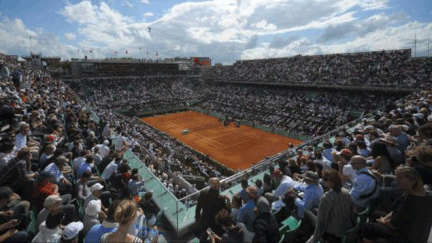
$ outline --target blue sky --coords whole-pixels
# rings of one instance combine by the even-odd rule
[[[427,42],[428,38],[432,38],[432,1],[416,0],[248,0],[188,1],[164,0],[144,0],[66,1],[60,0],[26,1],[1,0],[0,5],[0,53],[24,55],[30,52],[30,36],[32,36],[32,51],[42,52],[46,56],[60,56],[65,59],[87,55],[92,58],[102,58],[119,56],[145,58],[155,58],[156,51],[161,58],[176,56],[188,57],[193,56],[209,56],[215,63],[219,62],[228,64],[241,59],[248,59],[317,54],[407,48],[413,48],[414,35],[417,34],[417,56],[428,55]]]

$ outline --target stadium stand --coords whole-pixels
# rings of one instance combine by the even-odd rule
[[[214,86],[187,79],[170,80],[154,78],[155,85],[143,86],[149,98],[135,108],[149,110],[187,106],[211,93],[215,96],[200,103],[199,107],[234,116],[258,117],[247,104],[256,101],[258,107],[283,114],[292,108],[279,105],[295,102],[303,108],[312,108],[306,116],[320,118],[320,109],[334,110],[333,120],[338,112],[341,119],[310,141],[270,157],[247,170],[236,173],[138,120],[113,112],[119,109],[131,109],[129,105],[116,98],[127,96],[129,101],[141,97],[141,93],[130,91],[125,86],[141,84],[142,80],[126,81],[127,85],[116,87],[115,80],[102,87],[96,79],[82,82],[99,87],[90,95],[81,84],[71,85],[85,101],[81,100],[68,85],[42,72],[23,68],[9,63],[2,66],[17,74],[12,77],[6,74],[0,78],[1,123],[0,198],[0,239],[5,242],[69,242],[73,239],[94,239],[98,241],[115,235],[115,228],[129,230],[128,236],[140,242],[146,241],[161,242],[165,240],[182,242],[192,237],[203,240],[251,239],[255,242],[274,241],[287,242],[355,242],[359,240],[383,240],[389,242],[427,242],[432,225],[432,161],[432,92],[429,86],[431,67],[429,59],[419,60],[410,59],[408,50],[399,51],[317,56],[317,67],[310,57],[287,58],[287,62],[304,63],[314,70],[324,62],[329,63],[330,76],[349,71],[347,78],[362,73],[366,60],[375,60],[377,72],[369,73],[371,82],[364,84],[353,80],[343,85],[388,85],[403,86],[418,85],[424,89],[404,97],[387,98],[367,96],[360,97],[322,93],[311,97],[293,92],[268,89],[262,93],[255,87]],[[202,190],[182,181],[181,174],[190,174],[204,177],[208,182]],[[361,103],[360,109],[369,113],[355,120],[344,112],[354,103]],[[279,119],[269,114],[256,120],[271,125]],[[201,231],[193,235],[189,234],[197,221]],[[232,105],[241,100],[248,109],[237,110],[243,106]],[[405,76],[395,79],[399,70],[404,70]],[[304,133],[313,133],[315,129],[303,129]],[[278,122],[283,130],[289,125]]]

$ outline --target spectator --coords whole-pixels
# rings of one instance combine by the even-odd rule
[[[12,159],[0,172],[0,185],[9,186],[15,191],[22,195],[24,199],[28,199],[32,195],[34,184],[35,183],[34,178],[38,176],[38,173],[33,173],[30,171],[31,161],[31,153],[30,148],[25,147],[19,150],[17,154],[16,158]]]
[[[213,243],[217,239],[221,242],[227,243],[228,242],[251,242],[251,239],[246,228],[244,224],[240,223],[235,223],[230,216],[229,212],[225,209],[221,209],[216,216],[216,223],[221,226],[224,230],[225,231],[221,237],[214,233],[210,233],[209,235]]]
[[[85,215],[83,220],[84,226],[83,230],[83,234],[86,235],[89,230],[96,224],[100,224],[99,219],[106,219],[106,215],[102,210],[102,206],[100,201],[96,200],[93,200],[88,203],[86,208],[85,209]]]
[[[304,215],[305,210],[311,210],[318,207],[320,202],[321,197],[323,194],[323,189],[319,183],[319,177],[317,173],[307,171],[303,178],[305,184],[301,184],[294,187],[297,190],[304,192],[303,199],[295,198],[295,204],[298,209],[297,213],[297,217],[301,219]]]
[[[232,218],[233,222],[237,222],[238,217],[240,210],[240,209],[242,206],[242,200],[240,196],[238,195],[234,195],[232,198],[232,204],[231,202],[232,207],[231,208],[231,212],[230,214]]]
[[[261,196],[257,201],[257,207],[255,208],[256,218],[254,224],[254,228],[255,234],[252,242],[262,243],[269,242],[280,242],[279,231],[279,227],[278,223],[276,219],[270,212],[271,207],[267,199]]]
[[[349,195],[341,191],[342,185],[342,181],[337,171],[331,169],[323,171],[323,185],[330,190],[324,194],[319,205],[315,230],[312,236],[306,243],[318,242],[322,239],[331,242],[340,242],[341,240],[342,234],[352,227],[352,223],[354,218],[354,214],[352,210],[352,202]]]
[[[144,186],[144,182],[138,172],[138,169],[136,168],[132,170],[131,180],[130,178],[128,185],[129,192],[130,192],[132,196],[137,196],[140,189]]]
[[[109,207],[109,198],[111,197],[111,193],[108,191],[103,192],[102,189],[105,187],[100,184],[100,183],[96,183],[90,187],[91,194],[87,197],[86,198],[83,204],[83,208],[87,208],[87,204],[91,201],[93,200],[100,201],[102,206],[103,211],[105,212],[108,210],[105,208]]]
[[[354,156],[351,160],[351,164],[353,168],[356,172],[356,176],[353,182],[353,185],[349,193],[354,203],[355,208],[354,209],[355,212],[360,212],[370,206],[379,195],[380,191],[379,181],[366,166],[366,161],[363,157],[359,156]]]
[[[97,224],[92,227],[88,232],[86,235],[85,240],[86,243],[99,243],[103,234],[108,233],[115,232],[117,229],[119,225],[116,221],[115,223],[114,216],[119,203],[118,199],[110,205],[109,210],[108,208],[107,218],[103,220],[102,224]]]
[[[255,209],[255,201],[258,197],[256,188],[254,187],[248,187],[246,191],[248,196],[248,198],[246,202],[240,209],[239,214],[237,220],[238,223],[243,223],[246,227],[250,233],[252,239],[254,234],[253,231],[254,231],[253,224],[255,220],[254,207]]]
[[[143,241],[136,236],[130,234],[129,231],[131,224],[135,222],[135,219],[139,213],[137,206],[134,201],[128,200],[123,200],[119,205],[115,213],[114,217],[115,221],[120,224],[117,231],[103,234],[101,238],[101,243],[119,242],[125,242],[142,243]]]
[[[242,189],[239,193],[240,196],[244,204],[245,203],[250,200],[249,199],[247,192],[246,191],[246,190],[248,187],[248,182],[246,178],[242,178],[241,181],[241,185]]]
[[[117,170],[118,166],[122,160],[122,159],[119,155],[115,160],[110,163],[105,169],[102,174],[102,176],[105,180],[109,180],[113,174],[117,172]]]
[[[263,196],[264,194],[264,192],[262,186],[263,184],[261,179],[257,179],[255,182],[255,188],[256,186],[258,196]]]
[[[383,238],[392,242],[427,242],[432,223],[432,194],[424,190],[420,174],[416,170],[411,167],[400,165],[396,171],[396,178],[398,186],[404,193],[395,203],[394,210],[387,214],[382,214],[382,217],[373,222],[369,222],[364,225],[363,230],[365,238],[373,240],[379,238]]]
[[[216,214],[223,208],[228,208],[226,200],[229,200],[229,198],[219,195],[220,183],[218,178],[210,178],[208,184],[209,182],[210,189],[206,191],[201,192],[198,201],[196,208],[196,212],[195,217],[197,225],[199,225],[200,229],[200,242],[205,242],[208,236],[206,231],[209,227],[218,235],[222,235],[223,231],[220,226],[217,225],[215,221]]]
[[[279,187],[272,193],[266,193],[265,196],[271,204],[275,201],[281,200],[281,196],[282,197],[293,188],[293,179],[289,177],[282,174],[280,170],[276,169],[273,174],[273,175],[280,183]]]
[[[70,204],[66,204],[69,203],[64,199],[57,195],[51,195],[46,198],[43,204],[44,208],[41,210],[37,216],[37,225],[39,226],[46,220],[48,215],[51,213],[57,213],[61,212],[63,215],[64,219],[63,221],[64,225],[65,225],[73,221],[73,217],[75,214],[75,206]]]
[[[57,184],[53,183],[53,177],[51,173],[47,172],[43,172],[38,176],[38,181],[35,185],[33,193],[33,198],[32,202],[36,207],[39,211],[43,209],[43,203],[47,197],[52,195],[56,195],[60,196],[59,189]],[[65,205],[69,203],[72,198],[71,194],[66,194],[61,196],[62,201]]]
[[[84,227],[82,222],[73,222],[69,224],[64,228],[61,238],[61,243],[78,243],[78,236],[81,231],[82,231],[83,227]]]
[[[21,228],[17,229],[19,220],[26,220],[25,216],[28,213],[30,205],[27,201],[22,201],[17,205],[12,208],[8,205],[14,197],[16,198],[17,196],[12,189],[6,186],[2,186],[0,189],[0,239],[2,239],[6,242],[26,242],[28,236],[27,232],[22,230]]]
[[[46,220],[41,223],[39,227],[39,232],[32,241],[32,243],[45,242],[60,242],[61,237],[62,233],[61,225],[64,221],[64,215],[63,213],[59,211],[54,211],[56,212],[51,212],[47,215]]]
[[[68,161],[67,158],[63,156],[59,156],[55,161],[55,162],[49,164],[44,170],[44,172],[48,172],[52,174],[54,178],[54,182],[59,186],[59,191],[62,192],[66,192],[71,193],[72,191],[72,186],[71,179],[70,175],[68,180],[65,176],[65,175],[70,173],[73,171],[65,169],[65,165]]]
[[[39,160],[39,166],[40,168],[44,165],[47,160],[53,156],[56,149],[57,148],[53,145],[48,145],[45,150],[45,151],[41,156]]]
[[[419,173],[422,178],[422,181],[427,185],[432,185],[432,151],[431,147],[427,146],[418,146],[414,151],[414,153],[415,159],[419,161],[419,164],[415,165],[413,164],[414,167]]]

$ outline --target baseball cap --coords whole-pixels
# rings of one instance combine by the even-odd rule
[[[254,198],[255,198],[259,195],[258,194],[256,187],[252,186],[250,188],[249,186],[246,190],[247,194]]]
[[[85,214],[89,215],[90,216],[96,216],[101,210],[101,201],[99,200],[91,200],[87,205],[86,209],[85,210]]]
[[[79,232],[83,229],[83,225],[84,226],[82,222],[72,222],[66,226],[63,232],[62,237],[65,240],[71,240],[78,236]]]
[[[310,180],[316,183],[320,182],[319,181],[319,176],[316,172],[308,171],[304,174],[303,178],[306,180]]]
[[[337,153],[337,155],[350,156],[352,156],[353,155],[351,151],[348,149],[342,149],[341,151]]]
[[[281,175],[282,175],[282,171],[279,169],[275,169],[272,175],[275,177]]]
[[[60,202],[61,202],[61,200],[60,196],[56,195],[52,195],[48,196],[45,200],[43,204],[44,207],[49,207],[54,205]]]
[[[90,191],[93,192],[98,190],[102,190],[104,187],[99,183],[95,183],[92,187],[91,185]]]

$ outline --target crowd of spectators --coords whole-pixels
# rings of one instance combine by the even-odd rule
[[[146,111],[150,111],[185,106],[199,94],[199,92],[194,92],[199,83],[198,79],[194,78],[175,78],[150,77],[146,78],[137,78],[130,79],[120,78],[108,80],[98,79],[88,79],[82,80],[78,83],[70,83],[71,87],[75,89],[79,95],[87,100],[90,99],[91,103],[101,108],[112,110],[126,110],[133,109]]]
[[[331,85],[406,88],[421,88],[426,87],[426,83],[431,81],[432,61],[430,58],[415,58],[411,59],[411,49],[355,53],[333,54],[310,56],[304,56],[298,55],[293,57],[249,60],[238,61],[231,66],[216,66],[209,69],[204,72],[205,76],[231,81],[260,82],[285,83],[320,84]]]
[[[212,98],[208,99],[200,105],[204,110],[209,110],[217,112],[233,118],[246,120],[257,124],[261,124],[276,129],[296,134],[311,136],[321,135],[353,120],[356,116],[350,112],[357,112],[357,114],[366,113],[391,102],[395,100],[397,96],[387,97],[361,93],[350,93],[341,91],[337,92],[324,92],[314,93],[290,90],[266,89],[243,86],[226,85],[222,86],[216,86],[208,88],[208,95],[212,94]]]
[[[141,152],[141,148],[149,149],[138,154],[144,158],[154,174],[159,175],[171,192],[181,198],[197,190],[194,186],[181,189],[162,173],[161,164],[150,165],[150,156],[160,157],[160,160],[172,162],[174,168],[178,163],[183,170],[182,165],[177,158],[182,156],[190,162],[190,167],[184,166],[184,172],[199,170],[212,176],[221,176],[213,166],[201,161],[194,152],[180,146],[181,152],[176,151],[175,142],[151,129],[137,126],[140,122],[116,115],[101,112],[100,124],[92,118],[72,89],[60,81],[54,79],[40,71],[7,65],[9,73],[0,78],[0,130],[0,242],[77,242],[85,237],[87,242],[100,242],[102,238],[110,242],[141,242],[146,241],[157,242],[158,232],[164,209],[159,210],[152,200],[153,193],[142,188],[146,181],[137,174],[139,168],[131,168],[126,160],[122,158],[126,150],[131,149]],[[144,139],[140,132],[146,132],[148,136],[155,135],[154,140]],[[170,164],[166,164],[165,173],[171,170]],[[141,199],[138,192],[145,191]],[[123,229],[130,233],[124,236]]]
[[[212,111],[236,119],[243,120],[299,135],[317,136],[325,133],[356,118],[354,114],[366,113],[391,102],[395,100],[397,96],[378,96],[371,94],[351,92],[321,92],[317,93],[301,91],[286,90],[274,88],[259,88],[246,86],[224,85],[214,85],[203,83],[196,78],[184,79],[161,77],[157,78],[100,80],[88,79],[71,85],[83,99],[89,99],[90,103],[101,110],[109,111],[130,110],[145,112],[196,105],[206,111]]]
[[[256,179],[254,185],[248,185],[247,173],[241,183],[243,189],[231,198],[217,194],[221,185],[216,177],[210,180],[210,190],[201,193],[196,211],[196,219],[202,227],[200,236],[201,242],[208,238],[214,241],[228,242],[234,238],[239,242],[278,242],[280,237],[295,237],[286,239],[293,243],[296,239],[305,242],[350,242],[428,242],[432,225],[432,91],[428,90],[412,94],[404,98],[364,119],[352,129],[342,130],[332,143],[328,140],[298,150],[296,156],[280,158],[277,164],[271,164],[262,179]],[[298,228],[291,228],[291,234],[284,222],[302,222]],[[206,231],[207,226],[213,229]]]

